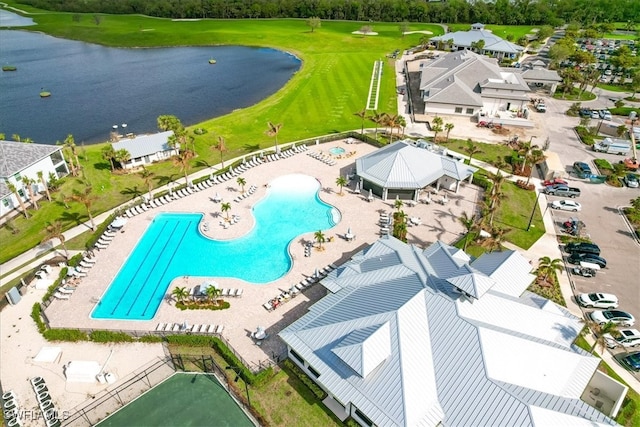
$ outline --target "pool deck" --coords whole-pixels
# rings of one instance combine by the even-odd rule
[[[214,324],[224,326],[223,336],[244,359],[255,366],[285,352],[284,343],[276,336],[282,329],[306,313],[307,308],[327,293],[321,284],[315,284],[269,313],[262,305],[312,274],[317,269],[333,263],[339,265],[380,237],[379,213],[394,211],[393,201],[367,200],[367,195],[354,192],[355,181],[341,191],[334,181],[340,176],[351,174],[355,168],[355,159],[377,148],[361,142],[346,144],[343,140],[309,147],[309,151],[327,152],[338,145],[356,155],[336,159],[337,165],[330,166],[304,153],[252,168],[242,174],[246,181],[245,189],[254,184],[258,188],[254,194],[238,203],[232,201],[240,192],[240,187],[234,179],[172,202],[129,219],[122,232],[117,234],[107,249],[95,251],[96,262],[69,300],[56,300],[44,312],[53,328],[70,328],[151,331],[160,323]],[[250,209],[265,195],[268,183],[276,177],[292,173],[301,173],[316,177],[321,184],[320,198],[340,210],[342,217],[341,223],[323,233],[333,241],[323,243],[323,250],[319,250],[316,243],[309,258],[304,256],[304,242],[314,242],[313,232],[302,235],[292,241],[290,247],[293,263],[290,272],[277,281],[262,285],[255,285],[231,278],[176,277],[168,288],[167,294],[176,286],[193,287],[208,279],[215,279],[222,288],[244,289],[242,297],[225,298],[232,306],[227,310],[180,310],[168,299],[161,304],[154,319],[150,321],[96,320],[90,318],[90,313],[156,214],[162,212],[203,212],[203,222],[209,222],[208,236],[215,239],[232,239],[247,233],[254,224]],[[463,211],[474,212],[480,196],[478,188],[464,183],[457,194],[446,192],[449,202],[445,205],[437,203],[445,192],[432,196],[432,204],[405,205],[403,209],[409,217],[420,217],[423,224],[408,227],[408,242],[424,248],[438,239],[453,243],[464,230],[457,218]],[[17,341],[3,339],[3,387],[14,388],[13,380],[23,383],[27,377],[38,375],[32,371],[8,373],[4,349]],[[221,204],[211,201],[216,192],[233,207],[229,213],[240,215],[241,221],[225,229],[218,224],[224,216],[220,210]],[[49,345],[34,330],[36,337],[28,352],[13,349],[11,358],[21,362],[34,356],[42,345]],[[148,352],[142,349],[134,352],[137,364],[157,356],[159,346],[147,346],[155,350]],[[106,350],[97,352],[87,348],[87,354],[79,360],[103,360],[104,353],[110,346],[86,343]],[[258,346],[249,335],[259,326],[265,327],[269,337]],[[45,292],[29,287],[30,306]],[[79,396],[65,401],[65,409],[76,404]],[[349,241],[343,238],[349,227],[356,238]],[[6,337],[9,326],[3,321],[2,336]],[[66,393],[62,382],[59,393]],[[63,379],[62,371],[55,374]]]

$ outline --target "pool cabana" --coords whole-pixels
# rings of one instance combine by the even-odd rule
[[[383,200],[396,199],[417,201],[422,190],[429,186],[437,190],[444,189],[457,192],[462,181],[466,179],[471,182],[473,174],[477,169],[467,165],[461,160],[432,152],[427,149],[415,145],[411,142],[403,140],[386,146],[356,160],[356,175],[361,189],[373,193]]]

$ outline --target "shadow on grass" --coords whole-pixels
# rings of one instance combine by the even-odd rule
[[[94,163],[93,166],[96,170],[102,170],[100,171],[107,170],[111,170],[111,165],[108,163],[101,162],[99,163]]]
[[[84,216],[77,212],[64,211],[61,215],[60,218],[65,222],[72,223],[77,225],[81,224],[84,220]]]
[[[260,149],[260,144],[247,144],[243,145],[242,149],[248,152],[251,152],[256,151]]]
[[[176,174],[173,174],[169,175],[161,175],[156,177],[157,184],[160,186],[166,185],[176,180]]]
[[[133,199],[142,195],[142,191],[138,189],[138,186],[134,186],[132,187],[128,187],[124,189],[120,192],[121,194],[126,195],[132,196],[132,200]]]

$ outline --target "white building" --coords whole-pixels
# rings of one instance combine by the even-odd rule
[[[458,31],[445,34],[441,36],[432,37],[429,42],[437,47],[438,42],[451,42],[451,49],[456,51],[474,49],[481,40],[484,44],[480,53],[501,59],[505,57],[511,59],[516,59],[524,51],[523,47],[503,39],[486,29],[483,23],[474,23],[469,31]]]
[[[7,183],[14,184],[22,200],[28,203],[29,193],[22,181],[22,177],[27,177],[35,181],[33,188],[33,192],[43,192],[44,188],[38,177],[38,172],[42,172],[46,183],[51,172],[58,178],[65,176],[70,172],[62,153],[63,146],[7,141],[0,141],[0,216],[4,216],[20,206],[16,196],[9,190]]]
[[[114,150],[117,151],[124,149],[128,151],[130,155],[130,160],[121,166],[126,169],[130,169],[170,158],[178,153],[178,148],[171,147],[168,142],[170,137],[173,135],[173,131],[166,131],[155,134],[143,135],[124,139],[112,144]]]
[[[627,387],[597,371],[600,360],[572,343],[585,325],[564,308],[525,290],[534,280],[529,262],[516,251],[492,252],[475,259],[458,249],[438,241],[425,249],[407,245],[392,237],[385,237],[367,247],[328,275],[321,283],[328,291],[326,296],[309,308],[309,312],[279,333],[287,345],[290,358],[328,394],[324,404],[343,420],[349,415],[363,426],[594,426],[615,425],[614,417],[622,404]]]

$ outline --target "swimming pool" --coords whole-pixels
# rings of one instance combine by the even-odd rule
[[[346,151],[344,148],[340,147],[333,147],[329,149],[330,154],[335,155],[333,156],[338,156],[342,155],[346,153]]]
[[[287,248],[293,239],[304,233],[331,228],[340,221],[340,211],[318,199],[320,184],[315,178],[300,174],[281,176],[272,181],[266,197],[253,207],[252,211],[255,218],[255,225],[249,233],[237,239],[225,241],[212,240],[200,234],[198,226],[202,218],[202,213],[161,213],[156,216],[92,312],[91,317],[97,319],[148,320],[152,319],[164,297],[171,280],[181,276],[229,277],[241,279],[254,284],[264,284],[280,278],[290,270],[292,261]]]

